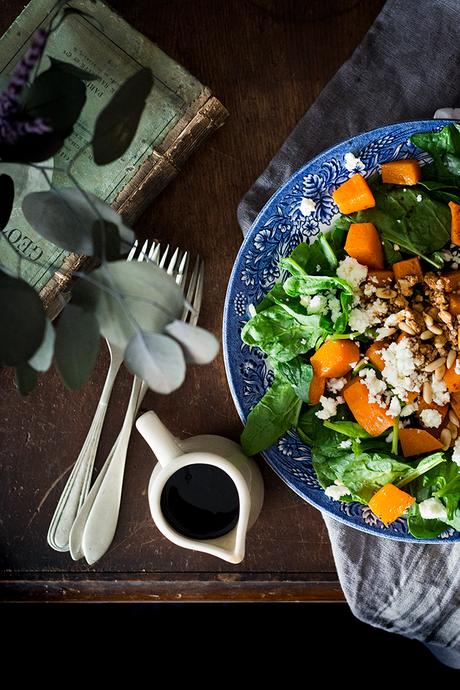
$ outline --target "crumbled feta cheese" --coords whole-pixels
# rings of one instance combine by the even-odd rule
[[[337,480],[334,481],[336,482],[325,489],[325,494],[334,500],[340,500],[340,498],[351,493],[350,490]]]
[[[327,390],[331,392],[336,394],[342,390],[347,382],[346,377],[342,377],[338,378],[332,378],[328,380],[327,385]]]
[[[357,361],[355,362],[351,362],[349,363],[352,370],[357,366],[358,362]],[[366,360],[367,362],[367,357]]]
[[[432,409],[424,409],[420,414],[420,418],[422,422],[425,427],[434,428],[438,428],[442,421],[442,417],[440,413],[436,410]]]
[[[386,385],[384,381],[377,378],[375,370],[371,368],[365,368],[359,371],[359,376],[368,389],[368,400],[371,404],[376,402],[381,406],[385,408],[386,406],[381,397],[386,390]]]
[[[397,397],[393,396],[391,399],[391,401],[388,409],[388,413],[390,416],[397,417],[400,415],[401,411],[401,405]]]
[[[386,314],[387,314],[388,306],[386,301],[379,299],[375,299],[372,303],[363,308],[358,307],[354,308],[350,311],[349,322],[350,329],[359,333],[364,333],[367,329],[380,323]]]
[[[389,434],[385,437],[385,442],[389,444],[391,444],[393,440],[393,430],[391,430]]]
[[[300,304],[306,309],[309,314],[320,314],[327,309],[327,301],[325,295],[313,295],[313,297],[309,297],[308,295],[301,295],[300,300]]]
[[[460,468],[460,435],[456,440],[453,449],[452,459],[454,463],[456,463]]]
[[[327,307],[327,301],[325,296],[320,294],[309,297],[309,301],[308,305],[303,302],[301,297],[301,303],[306,307],[309,314],[319,314],[325,311]]]
[[[419,509],[421,517],[425,519],[432,519],[447,520],[447,511],[444,505],[441,500],[435,497],[431,497],[419,503]]]
[[[398,223],[401,223],[401,220],[399,219],[398,218],[396,222]]]
[[[316,412],[316,416],[320,419],[325,420],[335,416],[337,413],[337,407],[340,400],[324,396],[321,396],[319,401],[323,408]]]
[[[321,267],[318,263],[316,266],[316,272],[319,273],[321,271]]]
[[[366,297],[370,297],[376,292],[377,288],[373,283],[367,282],[364,286],[363,290],[364,294]]]
[[[365,168],[363,163],[361,159],[356,157],[353,153],[347,152],[344,156],[344,167],[350,172],[357,170],[363,171]]]
[[[456,261],[452,262],[451,267],[455,270],[457,270],[459,266],[459,265]]]
[[[357,260],[352,257],[347,256],[346,258],[339,262],[336,273],[338,277],[348,281],[355,289],[359,287],[360,283],[366,279],[368,271],[367,267],[360,264]]]
[[[403,401],[407,401],[407,393],[410,391],[420,391],[425,376],[420,372],[411,349],[409,339],[405,338],[398,342],[393,342],[381,351],[381,356],[385,364],[382,374],[383,378],[386,382],[393,390],[393,394]]]
[[[400,246],[398,244],[394,244],[393,247],[395,251],[399,251],[400,250]]]
[[[421,202],[422,200],[422,195],[420,194],[418,194],[416,198],[417,203],[418,202]]]
[[[336,296],[331,293],[329,293],[327,297],[327,307],[331,313],[331,318],[334,323],[340,316],[342,312],[341,307],[340,301]]]
[[[316,209],[316,204],[314,200],[304,197],[301,202],[300,207],[299,209],[301,214],[304,216],[310,215],[314,213]]]
[[[437,381],[433,374],[431,381],[432,395],[432,399],[435,404],[442,405],[449,403],[450,399],[450,395],[448,391],[445,383],[443,380]]]
[[[352,441],[351,439],[347,439],[342,441],[339,443],[339,448],[344,449],[350,448],[352,445]]]

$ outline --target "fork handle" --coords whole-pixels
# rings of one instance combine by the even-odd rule
[[[79,510],[86,498],[91,480],[94,462],[112,388],[122,362],[121,358],[115,356],[111,361],[107,376],[93,420],[79,455],[62,493],[49,527],[47,538],[49,545],[54,549],[62,552],[69,551],[69,538],[71,529]]]
[[[117,526],[120,506],[125,464],[128,446],[135,416],[142,399],[140,395],[142,388],[142,381],[135,376],[127,410],[119,438],[108,466],[99,486],[85,523],[82,541],[83,552],[87,561],[91,565],[103,556],[112,542]]]

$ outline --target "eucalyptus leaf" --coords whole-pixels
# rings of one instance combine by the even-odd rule
[[[100,79],[99,76],[82,69],[72,63],[65,62],[51,56],[49,56],[52,65],[60,70],[63,74],[63,76],[70,75],[79,79],[83,81],[92,81]]]
[[[61,188],[27,194],[23,200],[22,207],[25,218],[36,231],[46,239],[65,250],[88,256],[94,255],[96,250],[100,251],[100,242],[95,248],[93,229],[94,224],[102,218],[109,229],[112,224],[116,226],[123,242],[131,244],[134,240],[134,235],[131,229],[124,225],[122,218],[115,210],[90,192],[82,193],[78,188]]]
[[[199,327],[188,324],[180,320],[176,320],[171,323],[167,324],[164,330],[170,336],[179,343],[182,348],[186,361],[191,363],[204,364],[211,362],[216,356],[219,350],[219,343],[213,334]]]
[[[14,183],[12,178],[6,174],[0,174],[0,231],[4,229],[10,218],[14,202]]]
[[[42,342],[37,350],[29,361],[29,364],[34,370],[43,372],[48,370],[51,365],[54,353],[55,335],[55,331],[50,321],[46,318],[44,336]]]
[[[42,303],[36,291],[24,280],[8,276],[0,271],[0,365],[15,366],[28,362],[40,345],[43,339],[46,321]]]
[[[146,99],[150,92],[153,84],[153,76],[150,68],[143,68],[126,80],[99,115],[96,122],[93,140],[93,153],[96,164],[103,165],[113,162],[122,156],[128,148],[136,133],[141,116],[145,106]]]
[[[25,114],[35,118],[42,118],[49,123],[54,132],[66,134],[70,133],[81,112],[86,100],[86,87],[79,77],[68,73],[64,75],[61,67],[52,63],[48,70],[43,72],[36,77],[27,92],[24,107]]]
[[[128,344],[124,356],[125,362],[131,372],[145,381],[151,389],[159,393],[168,394],[178,388],[184,382],[186,367],[182,349],[174,340],[165,335],[138,330]]]
[[[36,386],[38,378],[35,370],[26,363],[24,363],[16,367],[16,382],[19,392],[24,396],[28,395]]]
[[[92,372],[96,361],[99,349],[99,327],[95,316],[85,311],[80,307],[69,303],[63,311],[57,328],[55,346],[55,359],[60,374],[65,384],[71,389],[77,389],[84,385]]]
[[[150,262],[137,262],[117,261],[102,265],[90,274],[86,300],[92,291],[94,302],[94,312],[99,322],[102,334],[113,344],[124,349],[135,333],[137,327],[145,331],[162,332],[167,324],[180,316],[184,305],[183,295],[173,278],[162,269]]]

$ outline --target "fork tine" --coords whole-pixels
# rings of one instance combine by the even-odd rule
[[[194,297],[197,281],[199,269],[199,263],[201,257],[197,256],[193,269],[189,284],[186,293],[184,290],[184,298],[187,303],[191,304]],[[182,320],[186,321],[188,316],[190,312],[189,308],[186,306],[183,311],[182,316]]]
[[[148,261],[152,261],[154,254],[156,250],[157,244],[155,241],[152,241],[152,245],[148,253],[148,258],[147,256]]]
[[[161,258],[160,259],[159,264],[158,264],[160,268],[164,268],[168,254],[169,250],[169,244],[168,244]]]
[[[149,254],[149,259],[154,263],[158,265],[160,252],[160,244],[158,243],[154,243],[152,247],[153,251],[152,250]]]
[[[189,259],[189,255],[187,251],[185,251],[181,260],[176,277],[176,283],[179,287],[185,282],[186,276],[188,269]]]
[[[201,305],[203,292],[204,270],[204,261],[198,257],[199,263],[199,268],[195,293],[193,300],[192,305],[194,311],[190,314],[190,323],[192,326],[196,326],[198,321]]]
[[[128,255],[126,260],[129,261],[130,261],[133,259],[137,249],[138,245],[138,240],[136,239]]]
[[[143,245],[137,258],[138,261],[141,262],[145,260],[148,246],[148,240],[145,240],[144,245]]]
[[[169,261],[168,267],[165,271],[169,274],[167,275],[172,275],[177,262],[177,259],[179,255],[179,247],[178,249],[177,247]]]

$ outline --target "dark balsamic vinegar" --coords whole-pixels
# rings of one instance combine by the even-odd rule
[[[172,475],[165,484],[161,496],[161,509],[165,518],[172,528],[184,536],[195,539],[214,539],[227,533],[237,524],[239,512],[239,499],[237,490],[233,481],[226,472],[215,466],[200,463],[189,465],[179,470]]]

